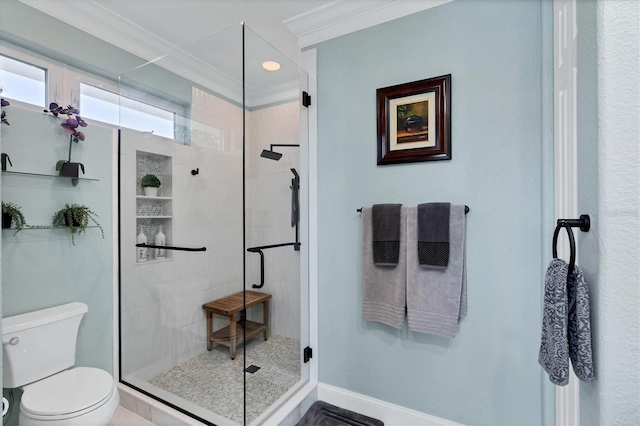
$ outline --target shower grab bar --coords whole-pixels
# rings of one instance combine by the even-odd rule
[[[152,245],[144,243],[139,243],[135,245],[136,247],[153,248],[164,249],[168,250],[183,251],[195,252],[206,251],[206,247],[182,247],[166,246]]]
[[[467,205],[463,206],[465,207],[465,214],[468,214],[470,210],[470,209]],[[356,211],[361,213],[363,208],[362,207],[357,209],[356,210]]]
[[[248,248],[247,249],[248,252],[258,252],[258,251],[266,249],[282,247],[287,246],[294,246],[294,250],[298,251],[300,247],[301,243],[299,242],[288,242],[290,243],[285,243],[270,245],[260,246]]]
[[[247,252],[258,253],[260,256],[260,284],[253,284],[251,288],[257,289],[261,289],[264,285],[264,279],[265,275],[264,270],[264,254],[262,250],[281,247],[290,246],[294,246],[294,250],[299,251],[301,242],[291,242],[289,243],[285,243],[270,245],[247,248]]]

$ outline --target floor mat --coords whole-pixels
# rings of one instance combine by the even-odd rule
[[[323,401],[316,401],[302,418],[295,426],[384,426],[383,422],[377,419],[353,412],[327,403]]]

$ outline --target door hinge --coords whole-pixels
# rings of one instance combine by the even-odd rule
[[[307,363],[312,357],[312,350],[310,347],[306,347],[303,351],[304,363]]]
[[[302,94],[302,102],[303,106],[308,107],[311,105],[311,96],[305,91],[303,91]]]

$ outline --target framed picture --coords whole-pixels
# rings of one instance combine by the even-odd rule
[[[377,90],[378,148],[378,165],[451,159],[451,74],[429,79],[383,88]]]

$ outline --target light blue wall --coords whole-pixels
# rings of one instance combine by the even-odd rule
[[[537,363],[540,335],[542,280],[551,241],[543,235],[541,219],[552,216],[552,192],[545,188],[553,171],[550,155],[553,144],[550,124],[552,59],[550,22],[551,2],[503,0],[497,1],[457,1],[318,45],[318,124],[320,381],[464,424],[539,424],[550,421],[553,411],[542,408],[553,391]],[[395,202],[411,205],[431,201],[448,201],[471,206],[467,221],[467,252],[469,313],[454,340],[396,330],[361,320],[361,221],[356,209],[376,203]],[[452,160],[376,167],[376,88],[452,73]]]
[[[109,371],[113,370],[113,338],[112,313],[113,309],[112,220],[112,152],[113,130],[91,124],[84,131],[87,140],[73,145],[72,160],[85,164],[86,177],[100,179],[98,182],[84,181],[74,188],[69,179],[21,176],[2,174],[2,200],[20,205],[28,223],[32,225],[47,225],[51,223],[51,216],[66,203],[84,204],[99,215],[98,220],[105,231],[105,239],[101,238],[99,229],[90,229],[76,237],[76,244],[72,245],[69,231],[65,229],[45,230],[24,230],[15,235],[13,230],[2,230],[2,291],[3,313],[4,317],[75,301],[87,303],[89,310],[82,322],[78,339],[76,365],[97,367]],[[32,110],[28,111],[13,104],[6,109],[10,125],[2,130],[2,151],[10,155],[13,166],[10,170],[54,174],[56,160],[67,158],[68,137],[60,126],[60,120]]]

